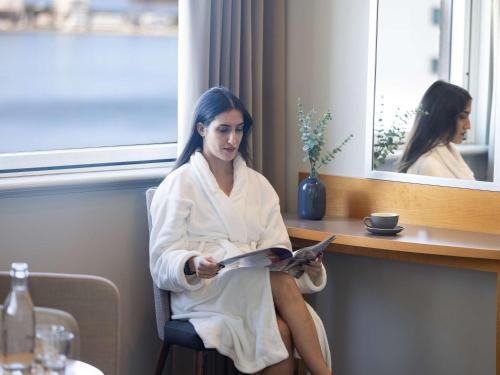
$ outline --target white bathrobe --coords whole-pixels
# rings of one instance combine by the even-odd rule
[[[172,319],[189,319],[207,348],[214,348],[232,359],[240,372],[253,373],[287,358],[288,354],[279,332],[272,296],[268,269],[239,269],[223,272],[211,279],[199,279],[194,276],[184,276],[184,264],[190,257],[198,255],[211,256],[218,261],[240,254],[268,247],[292,248],[281,216],[278,197],[271,185],[262,175],[247,167],[242,157],[238,155],[234,162],[234,184],[229,197],[220,189],[201,152],[195,152],[188,163],[169,174],[157,189],[151,206],[152,226],[150,242],[150,266],[153,279],[158,287],[171,291]],[[326,283],[326,273],[323,267],[320,285],[315,285],[306,273],[296,282],[303,293],[315,292],[323,289]],[[308,306],[315,322],[324,357],[331,368],[331,362],[329,348],[322,322],[315,312]]]
[[[455,146],[451,143],[445,145],[438,145],[425,154],[419,157],[415,163],[408,168],[407,174],[414,174],[438,177],[462,179],[467,180],[474,180],[474,174],[465,162]]]

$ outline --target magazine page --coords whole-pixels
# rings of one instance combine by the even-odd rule
[[[221,271],[246,267],[257,267],[261,268],[265,267],[269,267],[273,270],[280,270],[287,265],[290,259],[292,259],[292,252],[285,248],[269,248],[243,254],[235,257],[225,259],[217,264],[224,268]]]
[[[314,245],[296,250],[293,254],[293,259],[288,262],[288,263],[282,270],[288,273],[298,279],[304,272],[304,266],[318,257],[336,237],[334,234],[324,240]]]
[[[217,264],[223,268],[219,272],[224,272],[232,269],[253,267],[260,268],[268,267],[273,271],[282,271],[290,273],[293,277],[300,277],[304,271],[304,265],[314,260],[319,254],[323,252],[330,243],[336,238],[334,234],[324,240],[314,245],[302,248],[292,253],[291,251],[285,248],[271,248],[254,251],[226,259]]]
[[[303,264],[313,260],[321,253],[325,250],[330,243],[335,239],[336,235],[332,235],[316,244],[296,250],[293,254],[294,259],[299,263]]]

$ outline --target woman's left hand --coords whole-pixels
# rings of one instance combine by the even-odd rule
[[[321,275],[322,271],[322,253],[312,261],[306,265],[304,267],[305,271],[309,276],[313,282],[317,280]]]

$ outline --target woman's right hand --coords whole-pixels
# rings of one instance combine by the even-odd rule
[[[215,277],[218,273],[221,268],[217,263],[215,259],[209,256],[207,257],[201,256],[197,256],[189,259],[189,266],[191,270],[195,271],[198,277],[204,279],[209,279]]]

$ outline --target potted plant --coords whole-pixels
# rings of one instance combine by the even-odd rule
[[[318,220],[322,218],[325,214],[326,204],[326,192],[324,184],[318,177],[318,169],[332,161],[335,157],[353,137],[352,134],[346,137],[338,146],[323,154],[322,149],[325,144],[325,134],[328,122],[332,120],[332,116],[330,110],[320,116],[315,126],[311,125],[315,112],[313,109],[305,114],[303,106],[299,98],[298,105],[298,124],[305,155],[303,161],[310,163],[310,172],[308,177],[299,184],[298,195],[298,212],[300,217],[305,219]]]

